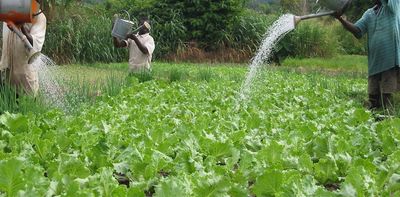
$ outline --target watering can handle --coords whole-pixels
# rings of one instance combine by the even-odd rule
[[[17,35],[24,43],[26,47],[30,50],[34,49],[33,48],[32,44],[31,44],[27,38],[18,28],[12,21],[8,21],[7,24]]]
[[[127,14],[129,22],[131,19],[129,12],[125,10],[120,11],[123,12]]]

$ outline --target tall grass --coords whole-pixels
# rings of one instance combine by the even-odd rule
[[[52,59],[59,64],[86,62],[84,63],[105,62],[118,62],[126,60],[128,59],[127,50],[121,49],[116,49],[113,45],[111,34],[112,22],[112,17],[109,16],[104,8],[100,6],[93,7],[85,6],[73,6],[66,11],[67,16],[58,16],[48,23],[47,35],[43,51],[47,55]]]
[[[116,49],[112,44],[111,30],[113,14],[117,13],[123,8],[129,10],[132,16],[136,18],[144,15],[150,17],[152,24],[152,30],[151,35],[155,38],[156,48],[153,55],[153,59],[162,60],[201,62],[248,62],[256,51],[267,29],[279,16],[275,15],[268,15],[257,13],[253,10],[242,10],[241,14],[235,16],[232,23],[225,28],[217,30],[218,35],[223,35],[218,42],[206,43],[202,41],[191,39],[189,35],[196,34],[187,25],[180,10],[164,9],[165,4],[143,2],[144,9],[138,4],[126,7],[130,2],[121,2],[121,6],[117,3],[110,3],[95,5],[73,4],[63,11],[64,15],[59,14],[49,21],[46,42],[44,46],[44,53],[60,64],[69,63],[93,63],[102,62],[106,63],[128,61],[128,49]],[[365,40],[359,41],[343,29],[340,24],[316,19],[303,22],[276,47],[276,59],[283,59],[287,57],[331,57],[338,54],[365,54]]]
[[[43,94],[43,87],[41,87],[38,95],[34,97],[21,91],[17,92],[13,87],[6,84],[0,87],[0,112],[23,113],[41,113],[52,109],[56,109],[71,113],[77,112],[83,104],[91,104],[105,97],[114,96],[120,93],[123,88],[127,87],[129,80],[128,82],[127,74],[118,70],[86,67],[73,65],[75,66],[64,66],[59,68],[57,80],[58,84],[63,92],[63,97],[59,97],[57,102],[60,102],[61,106],[55,105],[53,104],[54,100],[49,99],[47,94]]]
[[[183,70],[178,68],[174,68],[169,71],[169,73],[168,78],[169,82],[173,82],[182,80],[183,79],[185,74]]]
[[[136,72],[130,72],[128,76],[128,77],[132,78],[133,77],[137,79],[139,83],[142,83],[153,80],[154,76],[153,77],[154,72],[146,69],[141,69],[143,70],[140,70]]]
[[[17,90],[14,86],[9,85],[6,83],[1,85],[0,86],[0,114],[7,112],[14,113],[40,113],[48,110],[49,108],[43,101],[43,95],[38,94],[35,98],[33,95],[27,94],[22,90],[20,89]]]
[[[208,68],[201,68],[198,72],[198,79],[203,80],[208,82],[212,80],[213,76],[213,70],[212,72],[211,68],[207,67]]]
[[[121,92],[121,90],[127,86],[127,82],[125,78],[121,78],[114,75],[112,75],[100,82],[88,83],[81,79],[77,78],[74,80],[68,80],[63,83],[68,89],[65,95],[65,101],[66,111],[72,112],[79,111],[79,107],[83,104],[91,104],[104,97],[105,96],[115,96]]]

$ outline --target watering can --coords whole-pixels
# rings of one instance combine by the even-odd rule
[[[28,63],[32,63],[40,54],[40,52],[34,50],[32,45],[27,38],[21,31],[16,24],[25,23],[34,23],[34,15],[39,9],[38,3],[34,0],[0,0],[0,21],[6,22],[9,27],[24,41],[25,46],[29,51],[29,56]]]
[[[117,18],[115,21],[113,29],[111,34],[112,34],[113,37],[116,37],[122,40],[124,40],[128,37],[126,36],[132,32],[132,28],[135,24],[135,22],[131,21],[129,13],[127,11],[123,11],[127,14],[128,18],[129,19]]]
[[[295,24],[298,24],[300,21],[314,18],[331,15],[337,13],[344,13],[350,5],[351,1],[352,0],[317,0],[317,4],[321,6],[323,8],[327,10],[328,11],[320,12],[322,13],[313,14],[302,16],[294,16]]]
[[[116,37],[122,40],[126,40],[128,35],[128,34],[139,31],[142,27],[147,27],[145,28],[150,29],[150,24],[146,22],[143,22],[145,23],[134,30],[132,30],[132,28],[135,24],[135,22],[131,21],[130,18],[129,14],[127,11],[123,11],[128,15],[129,20],[118,18],[115,21],[114,26],[111,34],[112,34],[113,37]]]

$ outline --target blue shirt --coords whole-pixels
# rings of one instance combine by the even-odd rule
[[[379,9],[377,6],[367,10],[359,21],[357,21],[355,25],[360,29],[360,34],[357,36],[361,37],[366,33],[368,36],[368,72],[369,76],[377,74],[400,65],[400,0],[382,0],[382,5]]]

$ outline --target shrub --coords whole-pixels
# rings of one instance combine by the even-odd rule
[[[366,55],[367,51],[366,46],[367,36],[364,36],[361,40],[356,38],[349,32],[343,28],[341,24],[337,23],[332,27],[334,29],[334,33],[338,36],[340,45],[342,51],[340,52],[344,54],[361,55]]]
[[[277,46],[275,50],[275,54],[278,58],[280,60],[288,56],[293,57],[299,57],[303,58],[312,57],[331,57],[340,53],[340,45],[339,38],[333,30],[331,25],[320,22],[315,20],[313,21],[305,21],[300,23],[293,32],[289,33]]]
[[[264,35],[268,28],[278,17],[274,15],[266,15],[255,13],[251,10],[247,10],[239,16],[237,16],[236,23],[234,23],[231,31],[227,33],[226,43],[229,47],[233,48],[237,48],[247,50],[253,52],[255,52],[259,46],[264,36]]]

